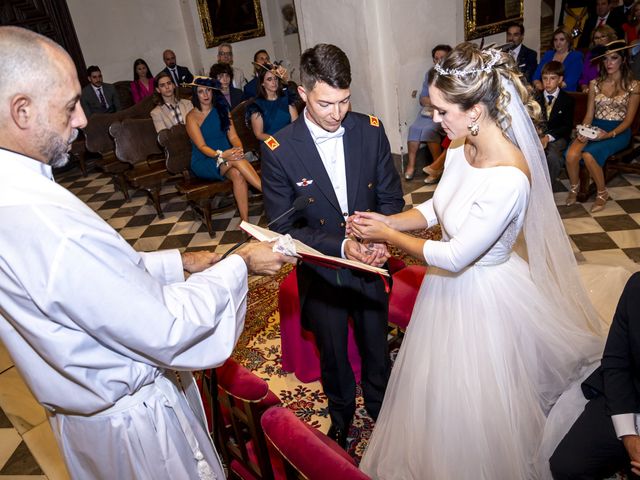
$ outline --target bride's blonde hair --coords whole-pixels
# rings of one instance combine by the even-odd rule
[[[510,101],[522,101],[535,125],[541,120],[541,109],[528,88],[511,55],[492,48],[481,49],[473,43],[466,42],[458,45],[437,65],[429,73],[429,84],[439,89],[447,101],[457,105],[465,112],[478,103],[485,106],[490,117],[506,132],[511,124],[511,119],[506,109]],[[503,83],[510,80],[520,98],[512,100]]]

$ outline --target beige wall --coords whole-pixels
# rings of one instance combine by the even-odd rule
[[[107,82],[131,79],[133,61],[139,57],[145,58],[154,74],[163,69],[162,52],[169,47],[175,51],[179,64],[187,66],[194,73],[204,73],[217,59],[217,47],[206,49],[195,0],[67,0],[86,63],[99,65]],[[251,63],[255,51],[265,48],[275,60],[286,58],[294,65],[298,63],[299,51],[295,35],[284,37],[280,11],[274,0],[261,0],[266,36],[233,43],[235,65],[251,76],[253,69]]]
[[[322,42],[334,43],[345,50],[353,66],[352,98],[354,110],[378,115],[384,122],[394,153],[405,153],[408,127],[413,121],[419,109],[417,99],[412,97],[412,91],[420,90],[425,71],[431,67],[430,48],[439,43],[457,44],[464,39],[464,0],[295,0],[302,50]],[[195,0],[67,0],[86,62],[100,65],[107,82],[131,78],[133,60],[139,56],[146,59],[154,73],[165,67],[160,56],[165,48],[174,48],[180,64],[188,66],[194,73],[205,72],[216,59],[217,48],[205,48]],[[285,0],[261,0],[266,36],[233,43],[235,63],[249,77],[252,71],[251,63],[255,50],[266,48],[273,58],[287,60],[297,69],[299,51],[295,36],[284,36],[280,8]],[[525,0],[525,43],[535,49],[539,42],[540,0]],[[486,38],[487,42],[504,43],[504,33]]]

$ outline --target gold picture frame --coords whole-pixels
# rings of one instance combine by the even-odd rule
[[[201,23],[206,48],[211,48],[223,43],[231,43],[266,35],[261,11],[260,0],[197,0],[198,13]]]
[[[465,40],[471,40],[506,31],[507,25],[512,22],[523,22],[524,0],[465,0]]]

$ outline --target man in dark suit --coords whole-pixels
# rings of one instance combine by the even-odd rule
[[[592,33],[595,28],[604,24],[608,25],[614,29],[619,39],[624,39],[625,35],[621,25],[627,21],[621,10],[614,8],[614,0],[596,0],[596,11],[594,15],[590,13],[587,19],[578,43],[578,48],[589,48],[591,41]]]
[[[640,438],[638,430],[640,415],[640,273],[635,273],[627,282],[618,304],[609,333],[600,367],[581,385],[585,396],[590,399],[581,415],[559,445],[550,460],[553,477],[557,480],[572,479],[598,479],[612,477],[617,471],[628,470],[629,479],[640,479]]]
[[[614,8],[613,7],[613,11],[618,11],[618,14],[620,14],[624,17],[626,22],[627,16],[631,13],[631,8],[635,2],[633,1],[635,0],[623,0],[622,4]]]
[[[305,209],[276,222],[272,227],[276,231],[289,234],[323,253],[379,266],[385,263],[389,253],[384,245],[367,245],[345,235],[346,218],[356,211],[372,210],[387,214],[399,213],[404,205],[399,176],[392,162],[388,140],[381,123],[376,117],[350,112],[350,63],[343,51],[334,45],[320,44],[302,53],[301,62],[301,85],[297,90],[306,104],[304,115],[264,142],[262,149],[262,173],[265,211],[271,220],[289,209],[298,196],[314,199]],[[366,409],[375,421],[378,415],[391,369],[386,338],[388,301],[384,283],[377,275],[348,269],[335,269],[304,263],[297,267],[302,325],[314,333],[320,354],[322,384],[328,400],[332,425],[328,434],[343,446],[355,411],[355,378],[347,357],[348,317],[352,318],[362,361],[362,385]]]
[[[541,74],[544,90],[538,95],[537,100],[540,105],[545,122],[540,137],[546,155],[550,177],[552,184],[556,180],[565,164],[564,155],[573,126],[573,119],[575,103],[571,96],[559,88],[563,84],[564,68],[563,63],[556,61],[551,61],[543,66]]]
[[[87,118],[96,113],[112,113],[121,109],[120,101],[114,86],[104,82],[100,68],[94,65],[87,68],[87,76],[90,83],[83,88],[81,94],[81,105]]]
[[[525,31],[523,24],[515,22],[508,25],[506,32],[506,41],[512,43],[513,45],[510,52],[514,58],[518,67],[527,80],[530,83],[538,64],[537,58],[537,54],[534,50],[530,49],[523,44],[524,33]]]
[[[187,67],[177,65],[175,53],[172,50],[168,49],[163,52],[163,60],[166,66],[166,67],[163,71],[167,72],[171,76],[174,81],[175,85],[179,86],[182,84],[191,83],[193,80],[193,76]]]

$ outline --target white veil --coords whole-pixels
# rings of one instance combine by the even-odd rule
[[[570,328],[576,326],[599,336],[603,336],[603,325],[597,312],[590,300],[580,278],[576,260],[555,204],[550,182],[546,158],[534,125],[512,81],[502,76],[501,81],[503,87],[510,96],[507,108],[511,123],[506,132],[510,139],[520,148],[526,159],[531,174],[531,187],[530,198],[524,226],[524,232],[531,275],[535,284],[558,309]]]

